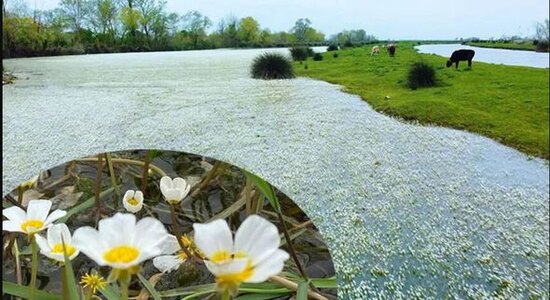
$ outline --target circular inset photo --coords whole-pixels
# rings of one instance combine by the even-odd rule
[[[337,299],[337,290],[334,266],[328,248],[318,230],[308,217],[291,199],[258,176],[224,162],[188,153],[155,150],[135,150],[102,154],[74,160],[45,171],[21,185],[3,198],[3,287],[4,299],[163,299]]]

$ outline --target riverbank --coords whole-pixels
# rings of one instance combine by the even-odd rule
[[[547,48],[546,46],[546,51],[542,51],[536,48],[538,47],[531,42],[521,43],[517,43],[509,42],[511,43],[497,42],[467,42],[466,44],[470,46],[480,47],[485,48],[506,49],[511,50],[536,51],[541,52],[549,52],[548,46]]]
[[[444,68],[447,58],[434,55],[420,54],[415,51],[412,43],[399,43],[396,56],[391,58],[384,51],[378,56],[370,56],[370,48],[357,48],[338,51],[338,58],[333,58],[333,52],[325,53],[323,61],[307,61],[307,69],[302,65],[295,63],[297,75],[323,80],[344,86],[344,91],[359,95],[378,111],[407,120],[416,120],[425,124],[432,124],[465,130],[484,135],[528,154],[548,159],[549,155],[549,99],[548,69],[499,65],[483,63],[474,61],[472,70],[467,69],[464,63],[457,71],[453,68]],[[435,66],[439,85],[432,88],[412,90],[405,86],[409,64],[420,60],[424,61]]]

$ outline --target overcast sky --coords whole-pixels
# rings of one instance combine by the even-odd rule
[[[197,10],[209,17],[215,24],[223,17],[230,14],[240,17],[253,16],[263,27],[267,27],[274,31],[288,31],[298,18],[309,18],[312,22],[312,26],[329,36],[345,29],[365,29],[367,33],[382,39],[453,39],[459,37],[475,37],[486,38],[516,35],[527,36],[534,34],[534,24],[548,18],[549,0],[366,0],[248,0],[167,0],[167,11],[182,14],[190,10]],[[27,0],[31,9],[36,4],[39,9],[48,9],[56,7],[58,0]]]

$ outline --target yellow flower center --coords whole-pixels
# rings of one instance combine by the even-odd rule
[[[61,243],[57,243],[59,244],[55,244],[52,248],[52,253],[61,254],[63,254],[63,244]],[[65,248],[68,256],[70,257],[76,250],[75,248],[70,245],[66,244],[65,243]]]
[[[237,291],[240,284],[252,277],[254,270],[252,263],[252,260],[249,260],[244,270],[240,272],[236,273],[217,275],[215,279],[219,290],[229,290],[232,295]]]
[[[214,263],[221,263],[226,261],[232,258],[232,256],[229,252],[224,250],[220,250],[213,253],[214,254],[210,257],[210,261]]]
[[[105,253],[104,253],[103,257],[107,262],[114,263],[128,263],[136,259],[139,255],[139,251],[137,248],[129,246],[119,246],[111,249]]]
[[[40,220],[28,220],[22,224],[21,227],[22,230],[27,233],[33,233],[43,228],[44,222]]]
[[[99,275],[95,274],[90,274],[86,273],[81,279],[80,284],[82,284],[84,288],[89,288],[91,289],[93,294],[95,294],[96,293],[98,289],[103,289],[106,287],[107,283],[104,278]]]
[[[130,205],[134,206],[138,205],[139,201],[136,199],[132,197],[132,198],[129,199],[128,202]]]

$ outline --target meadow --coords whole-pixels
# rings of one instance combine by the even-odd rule
[[[338,56],[334,57],[334,52],[324,53],[321,61],[308,60],[302,64],[294,62],[297,75],[318,79],[343,86],[343,91],[358,95],[365,100],[377,111],[406,120],[414,120],[424,124],[443,126],[478,133],[531,155],[549,159],[549,80],[549,70],[526,67],[510,66],[491,64],[474,61],[471,69],[467,68],[467,62],[462,62],[458,69],[445,67],[446,58],[434,55],[420,54],[413,48],[416,42],[399,42],[395,57],[390,57],[384,50],[378,55],[371,56],[370,47],[347,48],[337,51]],[[421,60],[435,67],[437,83],[435,87],[413,90],[406,86],[407,73],[410,65]]]

